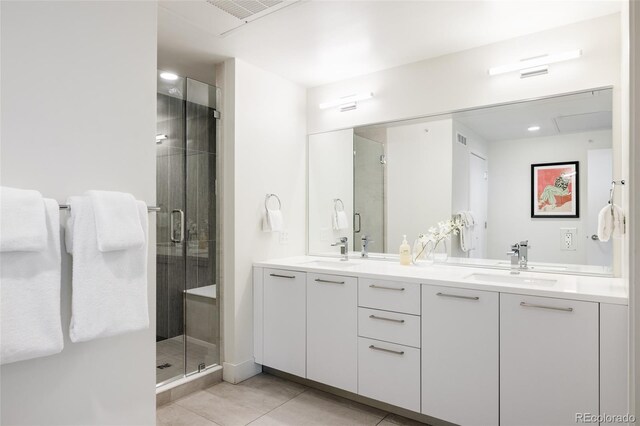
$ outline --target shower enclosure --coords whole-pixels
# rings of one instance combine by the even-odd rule
[[[220,362],[219,291],[217,284],[217,239],[216,168],[217,116],[216,106],[220,89],[191,79],[159,72],[157,100],[157,203],[161,210],[157,216],[157,222],[156,355],[156,386],[205,370]]]

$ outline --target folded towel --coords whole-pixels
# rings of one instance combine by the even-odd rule
[[[34,190],[25,190],[6,187],[0,187],[0,252],[8,252],[25,251],[29,252],[46,250],[48,241],[47,224],[45,216],[45,205],[41,194]]]
[[[263,218],[263,232],[282,232],[284,228],[284,223],[282,214],[281,210],[275,210],[267,209]]]
[[[625,234],[625,218],[623,210],[616,204],[611,205],[609,204],[602,208],[598,216],[598,227],[597,234],[600,241],[607,242],[611,237],[620,238]]]
[[[60,293],[61,271],[59,207],[55,200],[43,199],[44,223],[46,234],[46,245],[44,250],[37,252],[0,252],[0,262],[3,266],[0,270],[0,363],[5,364],[60,353],[63,348],[63,338],[60,311]]]
[[[333,228],[338,231],[341,230],[346,230],[350,227],[349,226],[348,218],[345,211],[344,210],[338,211],[334,210],[333,221]]]
[[[148,328],[149,324],[147,293],[147,240],[148,231],[147,208],[144,202],[136,201],[138,216],[143,230],[144,242],[142,247],[106,252],[99,251],[97,243],[97,231],[92,201],[89,196],[76,196],[68,200],[71,209],[66,225],[67,251],[73,255],[72,280],[72,315],[69,333],[72,342],[80,342]]]
[[[458,214],[462,226],[459,233],[461,251],[465,252],[469,252],[473,247],[473,232],[475,221],[471,212],[469,211],[460,211]]]
[[[111,191],[93,191],[86,191],[92,203],[95,219],[98,249],[102,252],[107,252],[135,248],[141,248],[145,242],[145,237],[139,217],[137,203],[133,195],[127,193]]]

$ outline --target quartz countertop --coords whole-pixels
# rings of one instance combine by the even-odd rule
[[[522,271],[515,275],[508,270],[503,270],[450,265],[451,264],[412,265],[404,266],[394,261],[356,258],[343,262],[337,258],[313,256],[300,256],[288,258],[268,260],[253,263],[255,267],[279,268],[306,272],[310,272],[407,282],[518,294],[569,299],[625,305],[628,305],[628,284],[627,279],[596,276],[561,274]]]

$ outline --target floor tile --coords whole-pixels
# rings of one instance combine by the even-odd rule
[[[222,426],[243,426],[262,416],[266,411],[250,406],[226,397],[222,397],[207,391],[199,391],[176,401],[175,404],[192,411],[197,414]],[[214,386],[215,387],[225,384],[224,383]]]
[[[386,416],[386,412],[316,390],[308,390],[253,422],[252,426],[268,425],[275,426],[294,425],[298,426],[309,425],[341,426],[350,425],[376,425]]]
[[[170,404],[159,408],[156,413],[156,425],[159,426],[218,426],[217,424],[186,409],[174,404]]]

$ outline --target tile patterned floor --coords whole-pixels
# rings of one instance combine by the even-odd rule
[[[172,366],[161,369],[156,367],[156,384],[178,376],[181,377],[184,373],[184,359],[183,361],[184,345],[183,336],[181,335],[172,338],[163,340],[156,343],[156,365],[170,364]],[[187,350],[187,368],[189,372],[197,371],[199,363],[203,362],[208,366],[218,363],[218,359],[219,355],[216,346],[212,344],[201,345],[197,341],[189,339]]]
[[[316,425],[329,426],[374,425],[387,426],[416,426],[425,424],[320,391],[267,374],[261,374],[236,385],[224,382],[187,396],[172,403],[158,408],[157,413],[157,426],[242,426],[246,425],[291,426]]]

